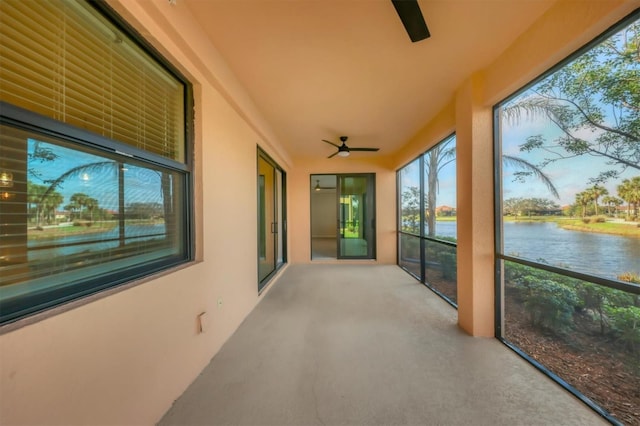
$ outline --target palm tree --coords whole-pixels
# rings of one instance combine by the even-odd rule
[[[637,216],[637,207],[640,202],[640,176],[637,176],[630,179],[624,179],[621,184],[617,186],[618,195],[624,200],[628,203],[628,210],[627,217],[631,219],[632,215],[631,213],[633,205],[633,208],[634,213],[633,217]]]
[[[55,211],[58,207],[64,200],[63,195],[56,191],[53,191],[48,194],[46,198],[41,201],[42,208],[42,212],[46,219],[49,224],[52,222],[52,216],[55,220]]]
[[[585,190],[585,194],[594,202],[595,211],[595,215],[598,216],[598,201],[599,197],[608,194],[608,190],[605,188],[596,184],[596,185]]]
[[[454,139],[449,140],[437,145],[426,154],[424,160],[424,165],[428,188],[426,203],[427,213],[426,217],[427,223],[427,231],[429,236],[433,237],[435,236],[437,192],[438,191],[439,173],[444,167],[456,159],[456,149]]]
[[[39,185],[29,181],[27,183],[27,201],[29,205],[35,205],[35,214],[36,228],[40,228],[41,213],[41,209],[42,201],[47,192],[47,187],[43,185]]]
[[[613,196],[612,196],[607,195],[602,198],[602,203],[607,206],[607,214],[611,216],[611,208],[614,207],[614,208],[622,204],[623,202],[620,198]]]
[[[70,201],[71,205],[76,206],[77,210],[79,210],[79,216],[81,220],[82,218],[82,214],[86,205],[86,201],[90,198],[89,196],[83,193],[75,193],[70,197]]]
[[[586,210],[589,203],[591,202],[592,198],[586,191],[582,191],[584,192],[580,192],[575,195],[576,204],[580,205],[582,208],[582,217],[584,218],[586,215]]]
[[[93,214],[94,210],[98,207],[99,203],[98,202],[95,198],[89,197],[84,200],[85,209],[89,211],[90,215],[90,223],[94,222],[93,221]]]

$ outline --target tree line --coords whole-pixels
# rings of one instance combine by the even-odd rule
[[[51,190],[50,186],[36,184],[29,181],[27,187],[27,203],[29,216],[38,228],[43,224],[52,224],[57,223],[56,216],[61,205],[64,204],[65,198],[58,190]],[[118,214],[101,207],[99,200],[84,193],[79,192],[71,195],[67,204],[62,207],[62,211],[69,213],[65,220],[70,222],[79,221],[86,221],[90,223],[101,220],[112,220],[117,218]],[[130,219],[151,219],[163,217],[163,205],[156,202],[133,202],[128,204],[125,209],[125,215]]]
[[[625,179],[617,187],[617,196],[609,194],[607,189],[598,184],[589,187],[575,195],[575,203],[565,211],[554,201],[544,198],[535,198],[515,197],[504,200],[503,205],[503,214],[509,216],[559,215],[564,214],[585,217],[592,214],[597,216],[603,212],[601,206],[609,217],[617,212],[620,206],[627,202],[626,219],[632,220],[637,219],[640,202],[640,175],[629,179]]]

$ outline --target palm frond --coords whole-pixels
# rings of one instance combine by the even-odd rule
[[[545,175],[540,168],[533,164],[525,160],[520,158],[507,155],[502,155],[502,159],[503,163],[514,167],[523,169],[532,174],[537,178],[544,183],[544,184],[557,200],[560,198],[559,194],[555,186],[548,176]]]
[[[552,118],[557,118],[561,106],[554,102],[549,98],[538,95],[531,95],[517,101],[509,105],[503,106],[501,110],[502,118],[509,123],[518,124],[525,120],[531,120],[540,116]]]
[[[112,168],[117,172],[120,163],[113,161],[101,161],[77,166],[70,169],[59,176],[59,177],[52,181],[46,191],[42,194],[41,200],[44,199],[61,184],[68,178],[81,175],[83,173],[87,173],[102,172],[106,169],[110,169]]]

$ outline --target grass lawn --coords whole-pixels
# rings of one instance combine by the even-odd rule
[[[100,233],[112,229],[117,226],[117,223],[113,221],[107,222],[95,222],[90,226],[62,226],[47,228],[41,230],[31,229],[28,230],[28,239],[31,240],[54,239],[62,236],[84,234]]]
[[[564,229],[580,231],[602,233],[627,236],[640,238],[640,228],[637,223],[619,222],[590,223],[586,224],[581,220],[566,220],[562,221],[557,221],[558,225]]]
[[[640,238],[640,228],[638,222],[614,222],[592,223],[584,223],[582,219],[570,218],[562,216],[543,216],[521,217],[515,218],[512,216],[507,216],[503,217],[503,222],[554,222],[560,227],[564,229],[586,232],[602,233]]]

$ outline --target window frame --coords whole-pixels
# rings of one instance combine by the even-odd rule
[[[495,292],[494,305],[494,335],[499,341],[530,363],[541,372],[553,380],[604,418],[613,424],[620,424],[619,420],[613,416],[599,405],[534,358],[523,349],[506,339],[503,328],[504,318],[504,269],[505,261],[538,269],[612,289],[619,290],[634,294],[640,294],[640,285],[612,279],[542,263],[527,259],[503,254],[503,186],[502,145],[500,111],[501,107],[576,59],[589,51],[631,23],[640,19],[640,9],[636,9],[616,22],[598,35],[528,82],[514,91],[508,96],[495,103],[492,109],[493,146],[494,154],[493,163],[494,175],[494,287]]]
[[[83,304],[88,302],[87,296],[104,297],[113,293],[104,291],[130,287],[124,284],[137,285],[144,278],[195,260],[194,161],[194,106],[193,87],[189,80],[180,72],[106,3],[92,0],[87,0],[88,5],[94,8],[131,41],[144,51],[147,55],[180,83],[184,89],[182,102],[184,149],[184,162],[176,160],[129,145],[5,102],[0,100],[0,124],[11,126],[23,130],[69,142],[80,147],[85,147],[128,162],[133,159],[150,166],[158,166],[183,176],[183,182],[178,201],[184,217],[179,221],[184,233],[178,241],[181,253],[137,264],[122,270],[102,274],[87,280],[73,279],[60,286],[38,293],[28,294],[4,304],[9,313],[0,315],[0,327],[6,332],[8,325],[16,326],[38,314],[43,314],[70,302],[84,300]]]
[[[500,301],[502,297],[501,281],[502,277],[501,261],[505,260],[573,278],[591,282],[610,288],[637,294],[640,294],[640,286],[634,284],[559,267],[541,263],[526,259],[507,255],[502,253],[502,227],[503,223],[501,214],[502,210],[502,144],[500,122],[500,107],[510,101],[588,51],[616,33],[623,27],[640,18],[640,9],[637,9],[608,28],[593,39],[535,78],[515,91],[510,95],[499,101],[493,107],[493,138],[494,160],[494,222],[495,236],[494,241],[495,263],[496,327],[496,337],[502,340],[501,317],[501,305]]]
[[[427,282],[426,265],[426,246],[428,242],[440,244],[457,250],[457,243],[452,242],[429,236],[425,231],[425,226],[426,220],[424,212],[425,201],[427,192],[425,174],[425,159],[426,155],[439,145],[456,138],[456,148],[457,146],[456,132],[454,131],[441,139],[431,147],[396,170],[396,225],[397,229],[396,254],[396,264],[402,269],[417,279],[424,285],[443,299],[453,307],[457,309],[458,303],[447,296],[432,285]],[[415,162],[418,161],[419,184],[419,207],[420,211],[419,216],[419,233],[414,233],[402,230],[401,222],[402,218],[402,200],[401,173],[404,168]],[[418,276],[401,265],[401,238],[403,235],[408,237],[419,238],[420,262],[420,276]],[[456,155],[456,169],[457,167],[457,153]]]

